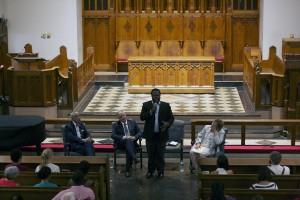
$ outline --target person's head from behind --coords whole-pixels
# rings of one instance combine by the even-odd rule
[[[79,123],[80,121],[80,114],[77,112],[72,112],[70,115],[72,121],[76,123]]]
[[[11,200],[23,200],[24,198],[19,194],[13,194],[10,199]]]
[[[161,93],[159,89],[158,88],[154,88],[153,90],[152,88],[151,94],[152,100],[154,103],[158,103],[160,101],[160,97]]]
[[[263,166],[265,167],[261,167],[259,170],[258,177],[258,181],[271,181],[272,178],[271,173],[271,172],[267,166]]]
[[[10,157],[13,163],[20,163],[22,158],[22,151],[19,149],[13,149],[10,153]]]
[[[74,173],[72,177],[73,185],[77,186],[84,185],[85,182],[84,175],[81,171],[78,171],[74,172]]]
[[[214,182],[211,186],[211,196],[210,200],[225,200],[224,193],[224,185],[222,183],[218,182]]]
[[[90,166],[88,161],[84,160],[82,160],[79,164],[78,171],[82,172],[84,175],[87,175],[89,171]]]
[[[213,121],[211,127],[212,130],[215,131],[219,132],[223,127],[224,125],[223,121],[221,119],[217,119]]]
[[[40,170],[38,171],[37,176],[38,178],[42,180],[46,180],[50,178],[51,174],[51,169],[47,166],[42,166]]]
[[[50,149],[48,148],[44,150],[41,155],[42,163],[42,165],[47,165],[52,157],[53,155],[53,151]]]
[[[274,165],[279,165],[281,161],[282,156],[281,156],[280,152],[276,151],[272,151],[274,152],[271,152],[270,157],[270,163]]]
[[[4,172],[4,176],[9,180],[15,180],[17,177],[19,173],[19,171],[17,167],[15,166],[11,166],[6,168],[5,168]]]
[[[218,156],[217,161],[217,168],[222,168],[226,170],[227,170],[229,169],[229,165],[227,157],[223,154],[222,154]]]
[[[122,110],[118,112],[117,115],[118,119],[122,122],[125,123],[127,119],[127,115],[126,115],[125,111]]]
[[[66,192],[61,198],[61,200],[76,200],[76,196],[74,192]]]

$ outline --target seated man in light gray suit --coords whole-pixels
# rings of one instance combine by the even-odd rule
[[[119,111],[117,115],[119,120],[115,123],[113,124],[112,129],[112,136],[111,136],[114,140],[114,145],[116,145],[117,149],[125,150],[126,152],[126,174],[125,172],[126,177],[127,177],[131,176],[130,171],[133,161],[137,163],[136,155],[137,141],[141,136],[141,132],[137,124],[134,120],[127,119],[127,114],[123,111]]]

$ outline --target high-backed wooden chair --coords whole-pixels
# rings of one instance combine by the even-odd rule
[[[183,50],[183,56],[202,56],[203,54],[203,49],[201,47],[200,41],[196,40],[186,40],[188,41],[184,41]]]
[[[181,50],[180,46],[179,41],[163,41],[161,42],[160,51],[160,56],[181,56]]]
[[[136,43],[136,41],[119,41],[118,46],[117,44],[116,55],[116,72],[118,72],[121,67],[121,66],[126,69],[124,70],[127,71],[128,69],[128,57],[131,56],[137,56],[138,54],[138,49]]]
[[[223,73],[224,71],[224,49],[221,41],[217,40],[207,40],[206,42],[205,40],[204,52],[203,56],[214,56],[216,60],[216,64],[220,64],[222,68]]]
[[[149,40],[147,41],[141,41],[139,49],[139,56],[159,56],[159,50],[157,44],[157,42],[153,40]]]

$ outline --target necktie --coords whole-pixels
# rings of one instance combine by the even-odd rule
[[[125,136],[129,136],[129,132],[127,124],[124,123],[124,130]]]

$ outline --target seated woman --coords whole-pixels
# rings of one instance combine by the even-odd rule
[[[275,182],[271,182],[271,173],[268,167],[267,166],[263,166],[265,167],[260,168],[258,176],[258,183],[254,183],[250,188],[250,189],[261,190],[278,190],[278,187],[276,183]]]
[[[51,159],[53,155],[53,151],[50,149],[48,148],[44,150],[41,155],[41,160],[42,160],[41,164],[36,167],[35,172],[36,173],[38,173],[42,166],[48,166],[50,168],[52,173],[59,173],[60,171],[60,167],[58,165],[51,163]]]
[[[37,174],[37,177],[42,181],[34,185],[34,187],[58,187],[55,183],[49,182],[49,180],[51,176],[51,169],[49,167],[45,166],[41,167],[41,168]]]
[[[233,174],[233,171],[231,170],[229,170],[229,166],[227,157],[223,154],[222,154],[218,156],[217,161],[217,169],[214,171],[210,173],[212,174],[225,175],[229,174]]]
[[[218,148],[216,151],[217,146],[224,142],[225,132],[223,128],[223,121],[219,119],[217,119],[212,122],[212,125],[207,125],[199,132],[194,145],[192,147],[190,153],[192,166],[191,167],[191,172],[193,172],[193,170],[198,170],[198,161],[199,157],[204,157],[213,156],[218,152]]]

